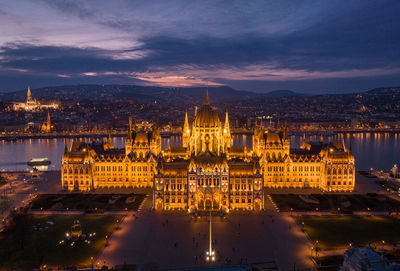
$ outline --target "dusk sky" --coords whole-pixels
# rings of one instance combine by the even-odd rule
[[[263,92],[279,89],[288,89],[299,92],[316,93],[328,93],[351,92],[389,86],[400,86],[400,0],[380,0],[336,1],[332,0],[298,1],[76,1],[44,1],[0,0],[0,91],[10,91],[24,89],[29,85],[33,88],[69,84],[130,84],[168,86],[179,86],[228,85],[236,89]]]

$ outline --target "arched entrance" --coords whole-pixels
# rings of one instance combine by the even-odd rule
[[[206,199],[205,202],[205,210],[209,210],[213,209],[212,202],[212,200],[210,199]]]
[[[163,209],[163,200],[159,198],[156,200],[155,207],[156,211],[162,211]]]
[[[199,199],[198,202],[198,208],[199,210],[203,210],[205,208],[205,204],[203,199]]]
[[[262,207],[261,200],[259,199],[255,199],[254,204],[254,210],[257,211],[261,211]]]

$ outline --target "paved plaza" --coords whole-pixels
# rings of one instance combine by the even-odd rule
[[[151,210],[152,204],[152,189],[142,189],[133,191],[149,194],[139,212],[129,213],[109,239],[108,244],[98,256],[95,264],[113,266],[124,263],[154,266],[165,269],[203,266],[207,264],[204,260],[205,253],[209,246],[209,220],[208,216],[195,219],[186,213],[172,212],[157,213]],[[310,257],[313,252],[313,245],[309,238],[303,233],[293,218],[287,213],[277,213],[275,208],[268,199],[265,206],[266,210],[260,213],[232,212],[225,217],[213,216],[213,247],[217,255],[216,265],[231,264],[248,264],[259,263],[285,270],[301,269],[314,267]],[[11,174],[12,186],[3,186],[1,192],[6,193],[11,197],[14,207],[25,206],[32,196],[38,193],[60,193],[59,171],[44,173],[40,179],[31,183],[23,180],[31,180],[27,174]],[[375,192],[389,194],[376,184],[374,179],[368,178],[357,174],[357,193]],[[105,191],[99,190],[93,193],[130,192],[125,189],[119,188]],[[314,193],[318,191],[298,190],[302,193]],[[278,189],[269,192],[280,192]]]
[[[197,220],[184,213],[158,213],[149,211],[149,198],[145,203],[146,207],[136,216],[128,216],[121,224],[119,229],[114,232],[109,242],[97,260],[96,264],[112,266],[123,263],[145,265],[154,265],[160,268],[180,268],[202,266],[206,264],[204,260],[205,253],[209,246],[209,216],[202,217]],[[217,255],[216,266],[228,263],[234,264],[259,263],[271,262],[282,270],[297,268],[313,268],[310,258],[312,245],[308,238],[302,232],[290,216],[278,214],[271,210],[256,214],[232,213],[223,218],[215,215],[212,219],[214,249]]]
[[[0,213],[0,219],[6,218],[9,214],[12,209],[26,206],[31,200],[33,200],[38,193],[56,193],[60,191],[60,171],[51,171],[47,172],[43,172],[36,178],[32,179],[32,174],[28,172],[12,173],[3,173],[3,176],[8,179],[9,183],[0,187],[0,194],[8,197],[10,204],[10,208],[6,210],[2,210]]]

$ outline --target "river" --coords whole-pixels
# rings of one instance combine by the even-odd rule
[[[400,133],[367,133],[340,134],[325,136],[325,141],[343,138],[347,147],[351,145],[353,153],[356,159],[356,170],[368,170],[372,168],[386,171],[391,169],[394,164],[400,164]],[[30,170],[26,163],[30,158],[47,157],[51,160],[51,164],[47,169],[54,170],[60,169],[61,165],[61,158],[63,154],[65,144],[71,145],[72,139],[56,138],[51,139],[32,139],[12,141],[0,141],[0,171],[19,171]],[[246,145],[248,148],[252,148],[252,137],[249,135],[235,135],[232,137],[233,145],[238,146]],[[176,146],[181,144],[181,136],[173,136],[169,138],[162,138],[162,147]],[[301,144],[302,136],[298,135],[290,136],[291,147],[297,147]],[[115,147],[123,148],[125,138],[121,137],[113,137],[112,142]],[[319,135],[315,135],[306,137],[314,141],[319,141]],[[88,139],[77,139],[83,141]]]

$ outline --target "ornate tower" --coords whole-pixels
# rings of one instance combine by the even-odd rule
[[[204,104],[196,116],[194,121],[192,125],[190,136],[190,150],[196,155],[208,151],[217,155],[219,155],[223,150],[223,135],[221,122],[218,115],[215,111],[210,105],[208,93],[208,87],[207,90]]]
[[[160,154],[161,150],[161,139],[160,130],[158,124],[157,124],[153,126],[151,134],[150,147],[150,151],[156,156],[158,156]]]
[[[132,118],[130,115],[129,120],[129,125],[127,138],[125,144],[125,154],[128,155],[132,150],[132,146],[133,142],[132,137]]]
[[[183,147],[189,148],[190,134],[190,129],[188,119],[187,111],[186,110],[185,116],[185,120],[182,133],[182,143]]]
[[[32,100],[31,91],[30,90],[30,86],[28,86],[27,97],[27,102]]]
[[[224,143],[224,149],[226,153],[227,149],[231,147],[231,135],[229,122],[228,111],[227,109],[226,112],[224,127],[223,131]]]
[[[41,129],[42,132],[46,132],[46,133],[50,132],[51,128],[51,121],[49,112],[48,110],[47,118],[45,122],[43,122]]]

